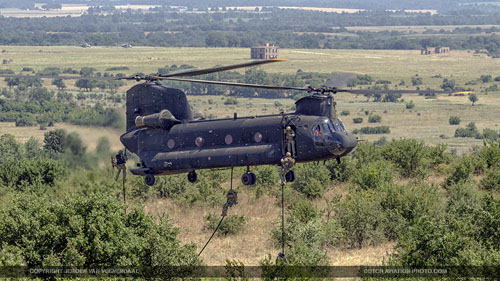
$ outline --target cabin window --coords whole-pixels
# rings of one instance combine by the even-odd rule
[[[256,132],[258,133],[255,133],[254,138],[255,142],[260,143],[262,140],[262,134],[260,132]]]
[[[175,145],[175,141],[173,139],[169,139],[167,143],[167,145],[169,149],[173,149]]]
[[[204,141],[202,137],[197,137],[195,141],[196,146],[200,147],[203,146],[204,142]]]
[[[230,135],[226,135],[225,139],[225,143],[228,145],[232,144],[233,140],[233,137]]]
[[[320,127],[321,126],[317,125],[312,128],[312,132],[313,136],[319,136],[320,134]]]

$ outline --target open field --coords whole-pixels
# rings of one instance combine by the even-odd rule
[[[481,28],[485,29],[493,27],[500,27],[499,25],[419,25],[417,26],[360,26],[344,27],[350,31],[360,31],[375,32],[379,32],[388,30],[390,31],[409,32],[413,31],[419,33],[425,32],[427,30],[431,30],[438,31],[440,30],[451,31],[457,28],[466,28],[464,27],[473,28]]]
[[[482,56],[475,56],[473,52],[452,50],[450,54],[446,56],[433,55],[429,56],[421,56],[419,50],[332,50],[328,49],[314,50],[280,49],[280,57],[290,61],[263,66],[264,70],[276,73],[294,73],[298,70],[326,73],[339,72],[347,72],[372,75],[377,79],[384,79],[398,82],[402,79],[408,80],[417,74],[424,79],[424,86],[433,87],[437,84],[426,79],[440,73],[444,78],[454,78],[458,84],[477,78],[482,74],[500,75],[500,71],[497,60]],[[155,73],[159,67],[176,64],[180,65],[185,64],[192,65],[199,68],[217,65],[239,63],[249,60],[250,50],[246,48],[172,48],[150,47],[135,47],[127,49],[118,47],[101,47],[83,48],[75,46],[0,46],[6,52],[0,54],[0,59],[13,59],[13,63],[9,65],[1,65],[0,69],[11,69],[18,73],[24,67],[31,67],[36,70],[40,70],[46,67],[54,67],[79,69],[85,66],[95,68],[101,72],[110,67],[127,66],[131,71],[121,71],[130,74],[139,72],[146,73]]]
[[[344,72],[370,75],[377,79],[392,81],[392,90],[403,79],[406,85],[411,85],[411,78],[417,75],[422,78],[424,83],[421,87],[438,89],[444,77],[455,80],[459,86],[463,86],[465,82],[477,79],[483,74],[499,76],[498,60],[476,55],[466,51],[453,51],[447,56],[432,55],[423,57],[418,50],[390,51],[386,50],[312,50],[282,49],[279,56],[290,60],[261,67],[268,72],[294,74],[298,69],[323,73]],[[413,109],[407,110],[404,103],[380,103],[366,102],[366,97],[347,94],[337,95],[338,109],[350,111],[350,115],[342,117],[349,129],[367,126],[367,117],[363,111],[369,111],[382,116],[382,123],[369,125],[389,125],[392,132],[387,138],[417,138],[433,144],[445,143],[461,152],[468,152],[473,145],[480,145],[483,141],[469,138],[453,138],[456,127],[448,124],[448,118],[453,115],[461,116],[462,122],[459,126],[463,127],[470,122],[475,122],[479,129],[490,128],[498,130],[498,125],[500,118],[500,96],[497,91],[488,94],[478,93],[479,99],[476,106],[472,107],[466,96],[451,97],[441,96],[435,99],[428,99],[415,95],[407,95],[403,97],[406,101],[413,100],[417,106]],[[188,64],[201,68],[221,64],[232,64],[248,61],[249,50],[241,48],[168,48],[136,47],[128,49],[117,47],[99,47],[85,48],[65,46],[48,47],[0,46],[6,53],[1,53],[0,58],[13,58],[14,64],[0,66],[19,72],[24,67],[33,67],[35,71],[50,67],[54,67],[79,69],[85,66],[93,67],[102,73],[109,67],[128,66],[130,70],[125,74],[132,74],[137,72],[154,73],[160,66]],[[225,97],[207,96],[190,96],[192,105],[201,109],[207,116],[211,115],[216,118],[231,117],[233,112],[238,112],[239,116],[269,114],[292,111],[293,99],[280,99],[276,105],[275,100],[238,98],[238,105],[223,105]],[[8,130],[22,140],[27,140],[32,132],[40,137],[44,133],[36,128],[12,128]],[[478,91],[499,82],[484,83],[471,86]],[[362,135],[362,139],[375,140],[383,135]],[[352,124],[353,117],[363,117],[365,121],[361,124]],[[129,82],[120,91],[124,91],[136,82]],[[115,146],[119,132],[115,132],[112,142]],[[91,140],[86,141],[89,148],[95,146]],[[65,83],[71,88],[72,80]],[[443,78],[431,78],[439,74]],[[50,81],[46,81],[44,85],[49,86]],[[7,132],[4,126],[1,132]],[[86,135],[87,131],[83,131],[81,135]]]
[[[69,16],[76,17],[80,16],[86,12],[90,7],[86,5],[80,4],[62,4],[62,8],[53,10],[26,10],[15,8],[4,8],[0,9],[0,14],[5,17],[64,17]],[[160,5],[118,5],[114,7],[119,10],[126,10],[128,9],[137,10],[139,9],[146,10],[150,8],[160,7]],[[41,8],[42,4],[36,4],[34,7]]]

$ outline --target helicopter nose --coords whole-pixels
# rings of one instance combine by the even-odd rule
[[[357,146],[358,142],[357,138],[353,135],[349,133],[346,133],[345,137],[343,140],[342,146],[346,149],[343,155],[346,155],[354,150]]]
[[[328,142],[328,145],[330,152],[336,156],[342,156],[346,155],[355,149],[357,145],[357,140],[355,136],[351,134],[347,133],[344,133],[336,132],[332,134],[334,135],[332,140]]]

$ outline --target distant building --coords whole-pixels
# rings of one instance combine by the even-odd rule
[[[3,59],[2,64],[6,65],[7,64],[12,64],[13,63],[13,59],[10,59],[6,60],[8,59]]]
[[[278,57],[278,49],[279,48],[274,45],[270,45],[268,42],[265,46],[256,46],[251,48],[251,59],[277,59]]]
[[[121,46],[121,47],[126,48],[132,48],[132,45],[130,44],[124,44],[122,45]]]
[[[436,53],[437,54],[448,53],[450,52],[450,48],[448,47],[428,47],[426,48],[421,50],[421,55],[428,55]]]
[[[80,45],[82,48],[90,48],[91,46],[91,45],[87,43],[84,43]]]

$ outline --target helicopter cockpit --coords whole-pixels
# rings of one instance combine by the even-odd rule
[[[323,147],[326,146],[330,152],[335,155],[344,155],[348,153],[354,149],[357,144],[357,140],[352,134],[348,133],[346,129],[344,124],[340,118],[331,119],[325,118],[319,118],[316,124],[312,128],[312,135],[314,140],[314,144],[319,147]]]

